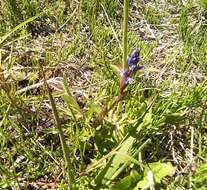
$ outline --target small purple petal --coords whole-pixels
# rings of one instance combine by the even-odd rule
[[[129,67],[129,70],[133,72],[135,72],[137,68],[137,65],[131,65],[133,66]]]
[[[135,82],[136,81],[132,78],[128,77],[127,78],[125,82],[125,84],[131,84]]]
[[[129,73],[128,70],[124,70],[126,71],[121,71],[120,74],[121,77],[128,77]]]
[[[142,65],[137,65],[139,66],[134,66],[129,69],[133,72],[131,73],[135,73],[134,74],[138,71],[144,69],[144,66]]]
[[[128,59],[128,66],[131,67],[137,65],[138,61],[139,63],[140,56],[139,58],[140,53],[139,49],[135,49],[132,53],[130,57]]]

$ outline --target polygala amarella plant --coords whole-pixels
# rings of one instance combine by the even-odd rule
[[[134,82],[133,75],[135,75],[137,71],[138,71],[144,68],[144,66],[143,65],[139,65],[138,63],[140,59],[140,51],[139,49],[135,49],[129,57],[127,61],[128,62],[128,66],[127,70],[122,70],[120,73],[120,83],[119,92],[119,96],[116,97],[114,101],[109,107],[107,106],[105,107],[101,113],[98,118],[99,123],[101,123],[102,122],[104,118],[111,109],[123,99],[126,93],[125,92],[126,87]]]

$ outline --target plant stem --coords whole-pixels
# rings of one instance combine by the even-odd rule
[[[128,24],[129,8],[129,0],[124,0],[124,11],[123,28],[123,56],[122,71],[128,70],[127,57],[127,47],[128,31]],[[121,111],[122,106],[122,102],[121,100],[118,104],[117,111],[117,113],[120,113]],[[121,84],[123,79],[124,78],[120,77],[120,89],[119,96],[123,93],[121,89]]]
[[[124,71],[125,70],[128,68],[127,59],[127,40],[128,28],[128,24],[129,8],[129,0],[124,0],[124,13],[123,28],[123,66],[122,66]]]
[[[113,107],[121,102],[125,95],[125,93],[120,94],[118,97],[116,97],[114,101],[109,107],[109,109],[107,106],[105,107],[97,118],[98,124],[102,123],[102,122],[104,118],[108,113],[112,108],[113,110]]]
[[[129,0],[124,0],[124,11],[123,28],[123,58],[122,69],[123,71],[128,70],[127,55],[127,43],[128,25],[129,7]],[[119,95],[115,100],[112,105],[108,108],[107,106],[104,108],[100,114],[97,119],[98,121],[98,123],[100,123],[102,122],[104,118],[107,114],[114,106],[118,104],[117,109],[117,113],[119,113],[121,112],[122,104],[122,99],[123,99],[125,95],[124,90],[127,85],[126,84],[123,88],[122,85],[122,83],[123,79],[124,78],[120,77],[120,86]]]

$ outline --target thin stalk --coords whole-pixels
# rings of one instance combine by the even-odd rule
[[[194,157],[193,159],[194,149],[194,128],[195,127],[191,126],[191,139],[190,148],[191,146],[190,153],[190,166],[193,167],[194,163]],[[189,178],[189,189],[192,189],[192,171],[190,171]]]
[[[115,105],[119,104],[121,102],[125,95],[125,93],[119,93],[121,94],[117,97],[115,99],[112,104],[108,107],[106,106],[102,111],[97,118],[97,124],[101,124],[104,118],[108,113],[111,109],[113,109]]]
[[[127,47],[128,31],[128,25],[129,9],[129,0],[124,0],[124,11],[123,28],[123,56],[122,69],[123,71],[128,70],[127,57]],[[117,111],[117,113],[120,113],[121,111],[122,106],[122,102],[121,100],[118,104]],[[120,79],[120,84],[121,86],[122,77]],[[122,93],[121,89],[119,93],[122,94]]]
[[[59,136],[61,143],[65,160],[66,167],[68,172],[69,185],[70,189],[74,189],[75,179],[74,181],[74,176],[71,165],[71,161],[69,155],[69,150],[66,144],[66,143],[63,132],[61,125],[60,119],[58,113],[55,102],[54,101],[53,97],[51,93],[48,85],[46,79],[45,74],[43,68],[41,64],[39,64],[40,68],[41,71],[43,76],[44,84],[46,86],[48,93],[49,98],[51,105],[54,117],[56,126],[58,130]]]
[[[125,70],[128,68],[127,59],[127,46],[128,30],[128,25],[129,9],[129,0],[124,0],[124,13],[123,28],[123,66],[122,66],[124,71]]]
[[[124,11],[123,28],[123,58],[122,69],[123,71],[128,70],[127,55],[127,48],[128,30],[128,26],[129,8],[129,0],[124,0]],[[100,124],[111,109],[113,109],[117,104],[117,112],[118,114],[121,113],[122,103],[122,99],[123,99],[125,95],[124,90],[126,88],[127,84],[126,85],[122,85],[124,78],[122,77],[120,77],[120,88],[118,98],[117,96],[115,100],[109,108],[107,106],[105,107],[97,118],[98,124]],[[104,10],[104,7],[103,8]]]

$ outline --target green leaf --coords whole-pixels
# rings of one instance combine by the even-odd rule
[[[116,65],[112,64],[110,65],[113,71],[119,76],[121,71],[120,67]]]
[[[139,130],[149,127],[152,123],[153,119],[152,117],[152,113],[151,108],[148,113],[147,112],[143,119],[143,121],[139,126]]]
[[[64,94],[63,96],[62,94],[62,97],[65,101],[67,103],[68,107],[72,108],[73,110],[78,112],[81,113],[81,110],[77,102],[73,97],[68,94]]]
[[[133,171],[129,176],[127,176],[119,181],[119,182],[111,187],[110,190],[128,190],[133,189],[133,188],[136,184],[141,178],[141,176],[137,171]]]
[[[203,7],[206,12],[207,10],[207,0],[200,0],[200,3],[202,7]]]
[[[119,189],[124,190],[129,190],[131,188],[132,184],[132,177],[130,176],[128,176],[124,178],[110,189],[113,190],[121,190]]]
[[[92,101],[89,103],[89,108],[85,115],[86,119],[89,121],[90,121],[94,113],[100,113],[101,111],[101,106]]]
[[[130,136],[130,137],[127,138],[122,144],[116,155],[111,158],[108,162],[105,167],[98,175],[95,180],[95,181],[97,185],[110,184],[113,179],[113,176],[123,164],[129,161],[130,157],[125,159],[123,159],[123,155],[127,155],[128,152],[130,152],[130,150],[134,142],[135,138],[134,138]],[[120,170],[119,172],[121,172]]]
[[[145,165],[144,172],[144,176],[143,180],[142,180],[137,184],[136,188],[142,188],[147,185],[148,181],[147,176],[148,171],[152,171],[154,176],[154,180],[156,183],[160,183],[163,178],[167,176],[171,176],[173,175],[175,171],[175,166],[174,168],[170,162],[166,163],[154,162],[156,163],[151,163],[146,166]]]
[[[77,114],[81,114],[82,113],[78,103],[77,102],[70,91],[67,80],[65,74],[64,77],[64,84],[65,94],[62,96],[65,101],[67,104],[69,108],[72,113],[72,115],[76,114],[73,112],[79,113]]]

